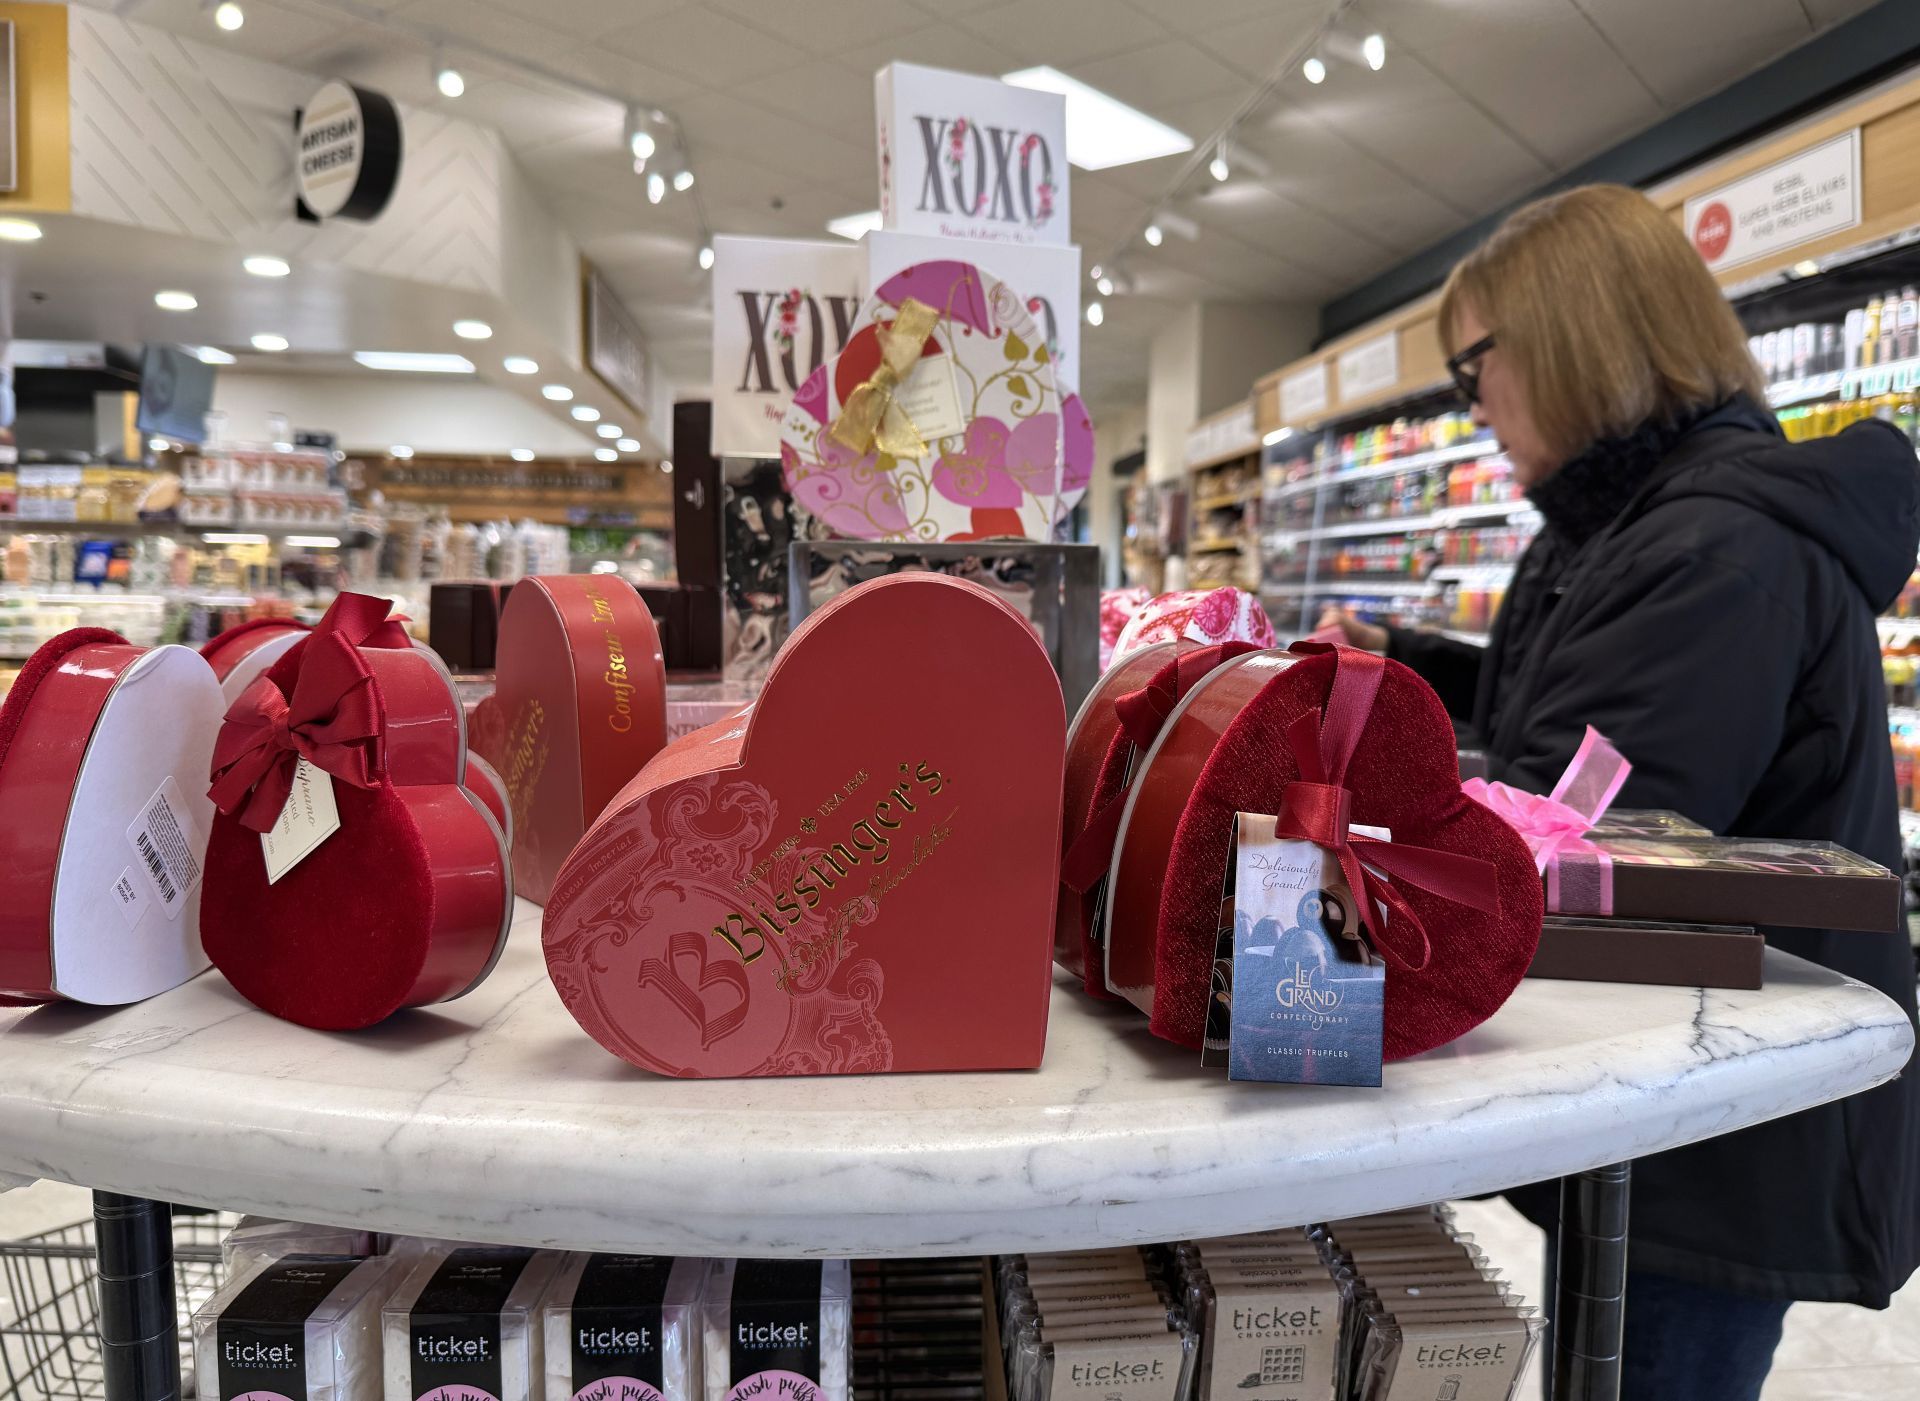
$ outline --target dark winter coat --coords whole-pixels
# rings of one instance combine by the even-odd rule
[[[1920,535],[1920,478],[1913,449],[1892,426],[1871,421],[1819,442],[1788,445],[1764,409],[1739,399],[1613,465],[1585,454],[1533,493],[1548,523],[1523,557],[1485,650],[1396,629],[1388,653],[1420,670],[1489,751],[1494,778],[1549,792],[1591,723],[1634,763],[1618,806],[1674,809],[1721,834],[1830,840],[1898,871],[1902,855],[1876,622],[1913,572]],[[1885,1305],[1920,1262],[1920,1071],[1840,1102],[1636,1162],[1631,1205],[1631,1267],[1756,1296]],[[1907,936],[1769,928],[1769,943],[1879,988],[1915,1015],[1915,964]],[[1554,1195],[1544,1186],[1509,1194],[1538,1224],[1554,1220]]]

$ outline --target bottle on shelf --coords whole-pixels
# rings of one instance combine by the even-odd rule
[[[1895,334],[1895,359],[1910,359],[1920,353],[1920,293],[1910,284],[1902,288]]]

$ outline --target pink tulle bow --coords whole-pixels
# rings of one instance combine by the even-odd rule
[[[1544,796],[1503,783],[1474,778],[1462,784],[1463,791],[1507,821],[1527,843],[1546,882],[1547,909],[1557,913],[1612,915],[1612,860],[1602,848],[1586,839],[1586,834],[1601,821],[1633,767],[1602,734],[1588,726],[1582,744],[1551,795]]]

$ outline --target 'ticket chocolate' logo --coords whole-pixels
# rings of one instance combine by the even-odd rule
[[[273,1369],[290,1368],[298,1363],[295,1346],[291,1341],[272,1344],[256,1342],[248,1343],[229,1340],[222,1347],[222,1362],[235,1367]]]
[[[1277,1307],[1259,1308],[1235,1307],[1232,1314],[1232,1328],[1237,1332],[1284,1330],[1317,1329],[1322,1326],[1322,1309],[1317,1304],[1303,1308],[1285,1309]]]
[[[1502,1342],[1491,1344],[1423,1344],[1416,1349],[1415,1358],[1417,1365],[1454,1367],[1465,1366],[1490,1366],[1507,1362],[1508,1345]]]
[[[1075,1362],[1071,1365],[1069,1377],[1072,1384],[1079,1386],[1102,1386],[1117,1383],[1134,1383],[1156,1381],[1165,1376],[1164,1360],[1156,1357],[1149,1360],[1131,1362],[1118,1358],[1103,1362],[1091,1361]]]
[[[962,215],[1037,228],[1048,222],[1054,214],[1054,164],[1049,142],[1042,134],[989,125],[982,127],[963,117],[948,118],[916,115],[925,164],[918,209],[922,213]]]
[[[486,1336],[463,1337],[447,1334],[439,1335],[417,1332],[414,1339],[417,1359],[424,1361],[442,1362],[451,1361],[490,1361],[493,1357],[491,1342]]]
[[[648,1351],[652,1348],[651,1330],[644,1327],[627,1329],[580,1327],[577,1331],[577,1346],[580,1351],[592,1356],[625,1355]]]
[[[735,1327],[736,1344],[742,1348],[757,1349],[807,1347],[811,1345],[810,1326],[804,1322],[787,1324],[736,1322]]]

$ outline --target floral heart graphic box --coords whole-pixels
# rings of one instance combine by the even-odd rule
[[[1051,539],[1054,524],[1084,491],[1092,462],[1092,427],[1077,399],[1065,420],[1045,339],[1021,294],[969,262],[939,261],[915,264],[889,279],[869,300],[842,354],[811,375],[796,395],[782,430],[781,457],[785,482],[796,502],[846,538],[933,541],[1012,537]],[[864,394],[887,400],[904,417],[905,442],[882,433],[856,436],[857,447],[833,431]],[[897,385],[892,381],[890,346],[896,323],[917,313],[932,320],[916,359],[907,348]]]
[[[546,907],[543,935],[549,971],[566,1007],[606,1049],[653,1072],[691,1077],[1035,1068],[1042,1058],[1047,1014],[1065,727],[1061,688],[1040,644],[1015,611],[975,584],[937,575],[891,575],[842,593],[801,624],[776,657],[760,698],[749,710],[669,744],[610,803],[562,868]]]

